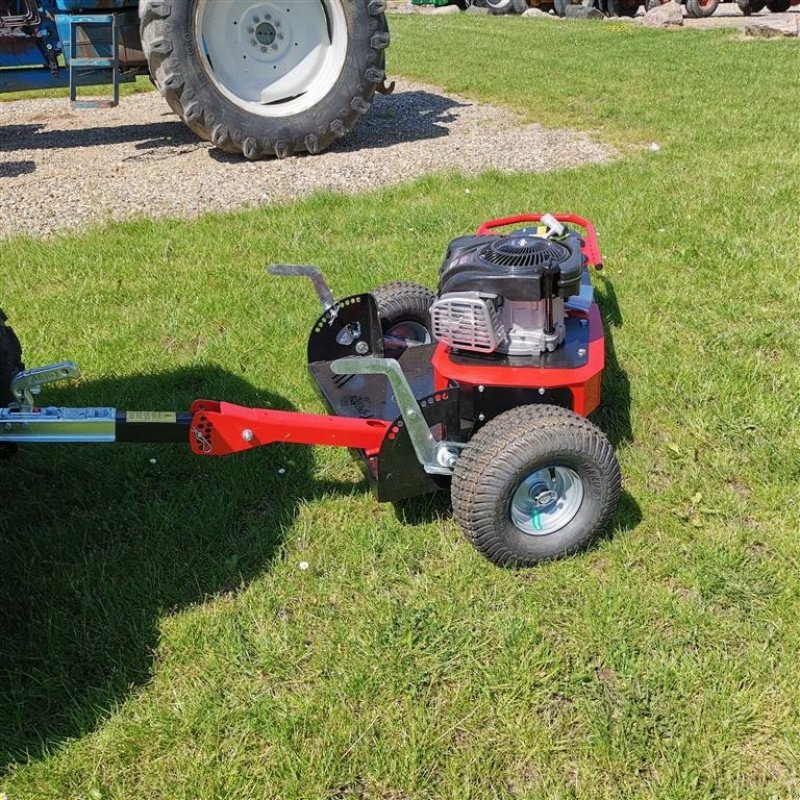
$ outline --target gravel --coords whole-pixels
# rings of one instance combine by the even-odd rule
[[[0,239],[19,233],[42,236],[94,222],[140,215],[163,217],[191,217],[206,212],[292,200],[322,189],[355,193],[420,177],[427,173],[455,170],[470,175],[492,168],[505,172],[546,171],[611,160],[617,153],[580,133],[526,124],[512,112],[448,95],[433,86],[401,81],[393,95],[377,97],[370,112],[353,133],[322,155],[252,162],[223,153],[193,137],[156,92],[125,97],[117,109],[70,111],[66,99],[21,101],[0,104]]]

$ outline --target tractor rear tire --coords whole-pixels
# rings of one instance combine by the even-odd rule
[[[453,512],[466,537],[479,552],[500,566],[531,566],[538,562],[571,554],[584,549],[611,520],[621,492],[620,468],[613,448],[603,433],[587,420],[564,408],[548,405],[529,405],[518,407],[497,416],[481,428],[469,442],[456,462],[451,489]]]
[[[773,13],[783,13],[789,10],[791,4],[791,0],[770,0],[765,4],[768,10]]]
[[[428,344],[433,342],[430,309],[436,298],[436,294],[423,285],[404,281],[394,281],[380,286],[370,292],[376,303],[384,337],[391,337],[404,340],[411,345]],[[388,344],[387,351],[397,349]]]
[[[280,158],[303,152],[318,153],[351,130],[369,109],[376,87],[385,79],[385,50],[390,43],[384,0],[305,0],[301,3],[279,4],[273,0],[140,0],[141,39],[151,76],[173,111],[200,137],[224,151],[254,159],[275,155]]]
[[[692,18],[706,18],[712,16],[716,10],[719,4],[719,0],[686,0],[686,4],[687,15]]]

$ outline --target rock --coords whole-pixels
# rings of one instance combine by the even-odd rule
[[[796,38],[800,36],[800,22],[794,22],[788,21],[768,22],[754,22],[746,24],[744,31],[745,36],[763,38],[773,38],[792,37]]]
[[[543,17],[550,18],[551,15],[544,11],[538,8],[532,7],[522,13],[521,17]]]
[[[605,19],[605,16],[599,9],[592,7],[580,5],[569,5],[565,7],[564,16],[566,18],[577,19],[594,19],[601,20]]]
[[[682,7],[677,2],[669,2],[656,7],[646,12],[642,20],[643,25],[649,27],[674,27],[684,25]]]
[[[457,14],[461,13],[461,9],[456,5],[448,5],[442,6],[434,7],[429,13],[436,15],[448,15]]]

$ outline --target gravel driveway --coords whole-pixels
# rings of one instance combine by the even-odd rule
[[[252,162],[229,156],[196,139],[171,112],[156,92],[124,98],[117,109],[70,112],[66,99],[23,101],[0,104],[0,239],[16,233],[47,235],[62,229],[78,229],[86,223],[138,215],[189,217],[210,210],[222,210],[297,198],[323,188],[355,193],[449,169],[472,175],[490,168],[511,172],[553,170],[609,160],[616,154],[583,134],[525,124],[513,112],[447,95],[435,87],[402,81],[392,96],[378,96],[371,110],[355,131],[321,156]]]

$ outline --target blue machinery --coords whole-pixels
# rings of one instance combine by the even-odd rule
[[[0,92],[8,92],[69,87],[72,107],[80,108],[118,105],[120,82],[133,80],[136,74],[147,69],[139,38],[137,5],[129,0],[0,0]],[[112,96],[101,100],[80,98],[78,87],[97,84],[112,84]]]

